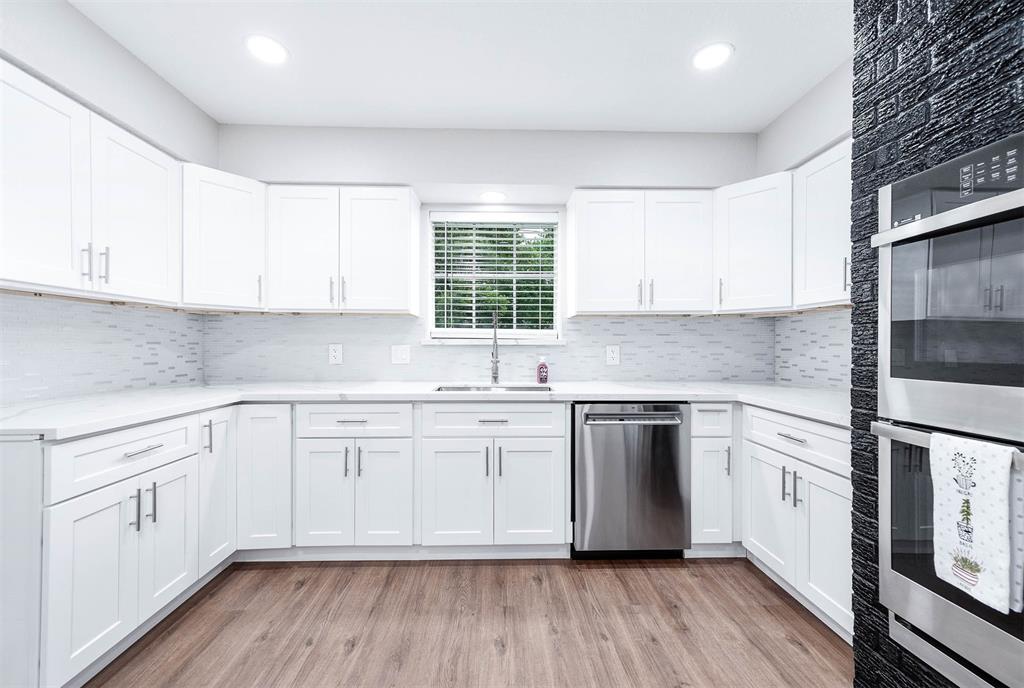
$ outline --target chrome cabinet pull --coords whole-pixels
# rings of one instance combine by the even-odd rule
[[[368,419],[338,419],[334,422],[339,423],[347,423],[364,424],[368,423]]]
[[[362,466],[362,460],[363,450],[360,445],[357,449],[357,474],[356,472],[357,477],[361,477],[363,471]]]
[[[782,432],[777,432],[777,435],[786,439],[802,444],[806,444],[807,440],[803,438],[798,437]]]
[[[983,291],[984,295],[984,299],[983,310],[991,310],[992,306],[992,287],[987,287]]]
[[[332,274],[329,279],[329,302],[332,306],[335,301],[335,293],[334,278]]]
[[[999,287],[995,289],[995,292],[998,296],[997,302],[995,306],[995,310],[1002,311],[1004,310],[1004,285],[1000,285]]]
[[[137,488],[134,495],[129,495],[129,500],[134,499],[136,504],[135,520],[128,523],[129,526],[135,526],[136,533],[141,530],[141,489]]]
[[[786,480],[788,473],[786,466],[782,466],[781,498],[784,503],[789,497],[790,495],[786,490],[787,484],[787,480]]]
[[[638,307],[643,307],[643,279],[641,278],[638,282],[638,286],[637,297]]]
[[[792,502],[793,508],[797,508],[798,504],[803,502],[804,500],[798,497],[798,482],[799,478],[798,474],[795,469],[793,472],[793,481]]]
[[[341,302],[344,303],[347,301],[346,290],[346,279],[343,275],[341,278]]]
[[[725,471],[726,475],[731,476],[731,446],[727,446],[725,450],[726,452],[726,460]]]
[[[649,307],[654,307],[654,280],[652,277],[649,282],[649,304],[648,302]]]
[[[263,300],[262,295],[262,275],[257,275],[258,295],[258,304],[261,305]]]
[[[500,419],[502,418],[494,419],[488,419],[482,418],[478,419],[478,423],[483,424],[488,424],[492,423],[497,424],[506,424],[510,422],[509,419]]]
[[[156,449],[162,448],[165,444],[159,443],[158,444],[154,444],[135,451],[125,453],[123,458],[131,458]]]
[[[152,492],[152,506],[151,513],[146,515],[146,517],[151,519],[153,523],[157,523],[157,484],[155,481],[151,483],[151,488],[147,488],[146,492]]]
[[[208,431],[208,438],[209,442],[207,446],[202,447],[210,452],[208,453],[213,453],[213,423],[212,419],[207,422],[206,427]]]
[[[111,250],[109,246],[107,246],[104,251],[100,252],[100,257],[104,259],[104,264],[105,268],[101,278],[105,283],[109,284],[110,270],[110,256]]]
[[[498,477],[502,477],[503,473],[503,455],[502,448],[499,444],[497,451],[498,451]]]
[[[850,286],[851,286],[847,278],[849,262],[849,258],[844,256],[843,261],[843,271],[842,275],[843,289],[844,293],[848,291]]]
[[[81,249],[81,253],[83,254],[83,265],[84,269],[81,273],[81,276],[86,276],[91,282],[93,279],[93,246],[92,242],[89,242],[86,248]]]
[[[485,445],[485,477],[489,477],[489,451],[490,447]]]
[[[723,301],[724,279],[720,277],[719,282],[719,306],[723,306]]]
[[[348,477],[349,473],[349,447],[346,445],[344,453],[344,477]]]

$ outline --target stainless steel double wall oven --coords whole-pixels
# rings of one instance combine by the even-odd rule
[[[1019,134],[882,189],[878,192],[879,230],[871,244],[879,249],[878,413],[881,421],[871,425],[879,440],[879,530],[880,600],[890,611],[890,636],[960,685],[1024,686],[1024,615],[1014,611],[1004,615],[936,577],[933,561],[932,500],[930,439],[933,432],[969,436],[1020,448],[1024,443],[1024,166],[1024,135]],[[1015,470],[1020,470],[1024,461],[1019,453]]]

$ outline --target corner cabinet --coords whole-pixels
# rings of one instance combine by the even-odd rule
[[[717,312],[744,312],[790,309],[792,301],[792,173],[782,172],[719,188],[714,191],[714,266]]]
[[[265,307],[268,287],[266,276],[266,196],[265,185],[257,181],[194,164],[185,164],[183,168],[183,301],[186,305],[218,308],[255,310]]]
[[[851,160],[851,141],[847,139],[793,171],[793,307],[802,307],[844,304],[850,302]]]
[[[286,548],[292,546],[292,441],[291,406],[287,404],[246,404],[238,407],[236,422],[237,474],[237,546],[239,550],[274,548]]]
[[[675,313],[711,312],[712,306],[711,262],[712,246],[712,192],[699,190],[577,190],[569,202],[569,254],[570,308],[573,313],[619,313],[642,312]]]

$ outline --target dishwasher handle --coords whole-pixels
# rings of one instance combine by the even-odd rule
[[[632,425],[655,426],[677,426],[682,424],[682,420],[678,414],[672,413],[627,413],[623,414],[609,413],[584,413],[584,425]]]

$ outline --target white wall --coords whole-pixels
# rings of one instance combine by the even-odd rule
[[[431,183],[484,184],[488,183],[559,186],[655,186],[712,187],[751,177],[757,145],[753,134],[678,134],[594,132],[513,131],[294,127],[224,125],[220,127],[220,168],[270,182],[342,182],[412,184]]]
[[[193,103],[64,0],[5,1],[0,2],[0,55],[40,77],[178,158],[213,165],[217,162],[217,123]]]
[[[757,135],[756,174],[761,175],[792,168],[849,135],[852,129],[852,84],[853,72],[852,58],[840,66],[785,111]]]

